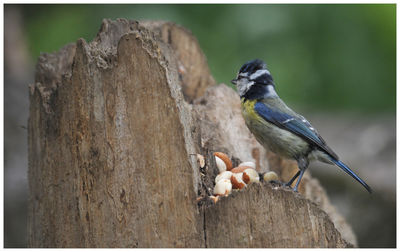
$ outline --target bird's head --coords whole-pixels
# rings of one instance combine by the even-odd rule
[[[240,96],[241,97],[245,97],[250,91],[251,93],[258,92],[264,92],[267,90],[266,86],[271,85],[273,88],[274,83],[271,75],[267,68],[265,63],[262,60],[256,59],[247,62],[241,67],[238,73],[236,78],[230,82],[237,86],[237,90]]]

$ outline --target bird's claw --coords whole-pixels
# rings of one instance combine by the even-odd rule
[[[292,190],[292,191],[297,193],[298,192],[298,188],[296,187],[293,188],[291,185],[292,184],[286,183],[282,183],[282,187],[287,187]]]
[[[298,188],[295,187],[295,188],[292,187],[290,183],[286,183],[278,180],[272,180],[268,182],[275,185],[278,185],[284,188],[288,187],[290,189],[294,192],[298,192]]]
[[[268,182],[268,183],[282,187],[283,185],[284,187],[284,183],[282,181],[276,180],[271,180],[269,181]]]
[[[290,187],[288,188],[293,189],[291,185],[292,184],[286,183],[282,183],[282,186],[285,187]]]

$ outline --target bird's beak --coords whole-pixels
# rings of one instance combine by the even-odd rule
[[[232,81],[231,79],[231,83],[235,85],[237,84],[237,79],[233,79]]]

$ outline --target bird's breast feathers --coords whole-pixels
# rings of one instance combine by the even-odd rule
[[[280,128],[269,122],[265,120],[255,111],[254,107],[258,100],[251,100],[242,98],[242,113],[245,120],[247,126],[258,141],[266,148],[284,157],[293,159],[300,154],[308,149],[308,143],[301,138],[294,134],[286,130]]]

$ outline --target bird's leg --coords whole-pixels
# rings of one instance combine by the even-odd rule
[[[303,157],[302,157],[297,160],[300,171],[299,177],[293,190],[294,192],[298,192],[298,187],[302,178],[303,175],[308,166],[309,162],[307,158]]]
[[[305,171],[305,169],[303,169],[299,171],[300,173],[299,179],[297,181],[295,186],[293,190],[294,192],[298,192],[298,187],[303,175]]]
[[[291,187],[291,186],[294,181],[299,175],[301,171],[300,170],[289,180],[291,181],[287,181],[289,182],[283,184],[283,186],[286,186]]]

